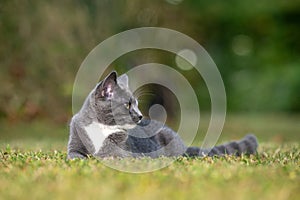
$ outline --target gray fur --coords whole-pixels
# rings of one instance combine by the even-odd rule
[[[129,88],[128,81],[128,76],[125,74],[122,75],[117,78],[118,85],[119,85],[124,88]]]
[[[145,119],[141,119],[141,113],[138,108],[137,101],[128,87],[128,78],[126,74],[118,77],[116,72],[112,72],[92,90],[86,99],[80,111],[73,116],[70,125],[70,133],[68,145],[68,159],[79,158],[85,158],[89,155],[102,158],[107,157],[137,157],[148,156],[154,158],[161,156],[166,156],[170,157],[186,155],[187,156],[221,156],[227,154],[233,155],[250,154],[255,154],[258,145],[255,135],[249,135],[240,141],[232,142],[209,149],[201,149],[198,147],[186,147],[178,134],[168,127],[157,121]],[[95,141],[91,139],[90,127],[101,127],[91,134],[98,134],[107,135],[99,147],[99,150],[96,149]]]

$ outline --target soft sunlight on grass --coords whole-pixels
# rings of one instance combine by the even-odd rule
[[[104,166],[97,159],[81,160],[66,160],[66,151],[17,151],[8,147],[0,151],[1,159],[0,166],[0,195],[1,199],[117,199],[205,199],[299,199],[300,173],[299,167],[300,157],[299,146],[293,145],[289,146],[285,145],[278,148],[273,145],[266,144],[258,156],[243,157],[203,158],[194,159],[188,158],[179,158],[170,166],[158,171],[142,174],[134,174],[119,172]],[[132,159],[124,160],[129,164],[135,160]],[[159,158],[152,161],[158,163]]]
[[[178,158],[170,166],[154,172],[142,174],[135,174],[120,172],[107,167],[97,160],[93,158],[86,160],[66,160],[66,146],[68,138],[68,127],[56,125],[48,122],[41,122],[14,124],[1,123],[0,130],[0,199],[132,199],[234,199],[300,199],[300,171],[299,126],[295,121],[300,118],[295,117],[273,116],[255,116],[236,115],[228,116],[223,133],[219,142],[226,141],[230,139],[238,139],[248,132],[256,133],[260,142],[260,146],[257,155],[252,156],[212,158]],[[140,162],[142,167],[152,164],[163,162],[167,158],[153,159],[146,158],[140,160],[128,159],[122,160],[122,165],[129,165],[133,162]],[[195,143],[196,145],[201,139],[199,135]],[[110,162],[120,162],[116,160]]]

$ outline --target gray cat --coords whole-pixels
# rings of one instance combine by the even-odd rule
[[[230,155],[255,154],[258,144],[255,135],[248,135],[241,140],[228,143],[208,149],[202,149],[198,147],[186,147],[179,135],[170,128],[155,120],[144,119],[138,108],[138,102],[128,87],[128,78],[126,74],[118,77],[116,72],[111,72],[103,81],[99,82],[86,99],[80,111],[73,116],[70,126],[70,133],[68,145],[68,159],[79,158],[85,158],[90,155],[101,158],[108,157],[140,157],[147,156],[152,158],[156,158],[162,156],[174,157],[179,156],[221,156],[226,154]]]

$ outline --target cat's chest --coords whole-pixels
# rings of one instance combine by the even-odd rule
[[[93,153],[97,153],[103,145],[104,140],[110,135],[114,133],[124,131],[124,129],[122,129],[118,126],[110,126],[106,125],[96,122],[92,122],[92,123],[84,127],[85,130],[95,149],[95,152]]]

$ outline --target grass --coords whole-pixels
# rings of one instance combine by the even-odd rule
[[[0,129],[0,199],[111,199],[201,199],[300,199],[300,150],[299,145],[300,129],[296,122],[299,117],[271,116],[259,116],[255,117],[243,115],[239,116],[229,116],[224,129],[224,133],[220,140],[224,141],[230,138],[238,138],[248,131],[256,133],[260,141],[259,155],[238,157],[206,158],[178,158],[168,167],[150,173],[136,174],[121,172],[107,167],[100,161],[93,158],[86,160],[66,160],[67,126],[61,126],[45,122],[10,124],[2,122]],[[133,162],[142,168],[168,161],[167,157],[154,160],[145,158],[141,159],[109,160],[129,167]],[[197,137],[195,143],[200,143]]]

